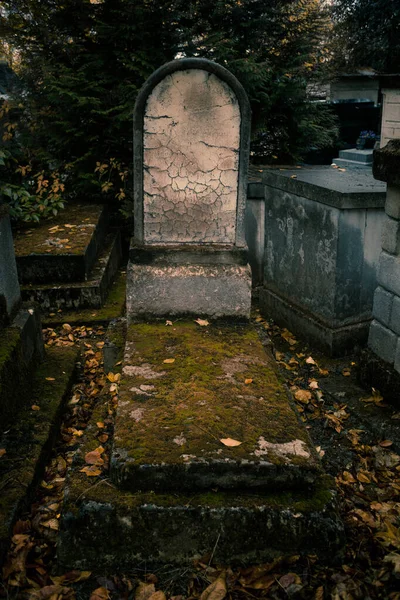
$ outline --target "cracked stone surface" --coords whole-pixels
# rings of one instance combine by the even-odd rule
[[[240,110],[237,98],[229,86],[214,75],[200,68],[183,71],[178,71],[166,77],[154,88],[147,101],[144,120],[144,239],[146,243],[235,243],[240,133]]]

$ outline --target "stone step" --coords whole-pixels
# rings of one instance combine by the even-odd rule
[[[75,308],[98,308],[102,306],[106,299],[109,287],[117,271],[122,258],[121,242],[119,233],[111,233],[106,237],[101,251],[86,281],[68,282],[61,284],[54,283],[46,284],[33,284],[21,286],[22,299],[38,302],[44,311]]]
[[[71,204],[66,211],[61,213],[50,222],[46,221],[32,226],[29,230],[23,229],[16,232],[14,240],[19,281],[22,284],[57,282],[61,283],[79,281],[85,281],[95,262],[99,251],[102,247],[106,233],[107,221],[107,212],[104,206],[89,204]]]
[[[364,163],[352,160],[337,158],[331,163],[340,167],[364,169],[371,169],[372,167],[372,163]]]
[[[33,379],[30,383],[29,391],[25,393],[26,406],[14,420],[11,426],[0,437],[0,448],[6,451],[0,459],[0,487],[1,491],[0,514],[0,565],[1,565],[8,547],[13,525],[21,508],[26,507],[31,500],[35,486],[43,476],[46,463],[51,451],[53,442],[58,432],[64,402],[68,397],[74,377],[75,366],[79,353],[77,348],[64,347],[48,349],[44,360],[35,373]],[[41,410],[32,410],[31,405],[38,405]]]
[[[94,485],[90,485],[85,474],[76,472],[68,477],[61,518],[57,550],[58,564],[66,570],[72,569],[87,570],[103,568],[113,571],[128,568],[140,561],[147,561],[151,564],[193,564],[193,560],[212,555],[216,564],[255,564],[283,556],[315,554],[328,561],[337,558],[344,543],[344,527],[338,516],[332,482],[323,479],[311,492],[272,492],[266,495],[213,492],[181,494],[131,493],[112,486],[108,480],[100,480]]]
[[[321,472],[320,464],[306,431],[290,403],[285,389],[276,376],[272,358],[266,354],[255,330],[249,325],[211,324],[203,327],[192,321],[177,321],[171,325],[163,323],[137,323],[128,327],[119,405],[117,412],[111,461],[111,478],[119,487],[133,491],[177,491],[181,493],[212,489],[260,491],[308,487],[316,481]]]
[[[373,149],[360,150],[353,148],[354,149],[339,150],[339,158],[358,162],[370,164],[372,167],[373,155]]]

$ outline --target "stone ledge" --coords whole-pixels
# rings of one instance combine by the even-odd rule
[[[367,319],[352,323],[335,325],[317,319],[301,306],[297,306],[272,290],[262,287],[260,291],[260,305],[262,313],[269,318],[273,318],[277,323],[289,328],[308,342],[313,344],[328,356],[342,356],[354,352],[354,347],[366,345],[371,319]]]
[[[132,243],[130,248],[129,257],[132,262],[138,264],[191,265],[246,265],[248,261],[248,252],[247,247],[240,248],[230,245],[203,244],[203,245],[186,244],[158,245],[140,245]]]
[[[39,313],[36,308],[22,307],[18,312],[12,324],[1,331],[0,342],[0,430],[4,430],[21,409],[26,401],[33,372],[42,359],[44,351]]]
[[[248,494],[224,494],[219,492],[185,495],[134,494],[119,490],[106,481],[102,486],[100,481],[91,486],[83,474],[77,473],[69,478],[62,513],[57,551],[59,563],[66,569],[79,569],[131,567],[135,562],[190,564],[194,560],[211,553],[216,562],[232,564],[254,564],[281,556],[316,554],[328,560],[338,556],[344,543],[344,529],[336,511],[335,498],[331,482],[322,480],[317,488],[307,494],[301,493],[273,494],[265,497]]]
[[[400,187],[400,139],[393,139],[388,142],[387,145],[382,148],[374,150],[373,159],[373,174],[376,179],[387,182],[389,185],[398,186]]]
[[[331,167],[319,167],[304,169],[265,170],[262,177],[264,185],[279,189],[331,206],[341,209],[384,208],[386,195],[386,186],[376,182],[366,169],[350,170],[342,173]]]
[[[251,271],[249,265],[218,265],[211,266],[205,265],[171,265],[167,266],[159,265],[138,265],[129,261],[127,271],[127,319],[153,317],[185,315],[221,317],[232,317],[248,319],[250,315],[251,301]]]
[[[10,429],[0,437],[0,446],[6,449],[6,453],[2,458],[0,465],[0,486],[2,490],[0,508],[0,564],[6,552],[13,523],[20,509],[28,501],[35,486],[43,475],[45,465],[60,423],[62,407],[72,384],[76,361],[79,353],[78,349],[62,347],[48,350],[44,361],[35,374],[28,396],[29,404],[15,421]],[[40,405],[40,411],[34,411],[30,408],[32,404]],[[46,377],[54,377],[52,381],[46,380]]]

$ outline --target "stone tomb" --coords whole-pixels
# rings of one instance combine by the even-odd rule
[[[135,224],[128,268],[127,299],[128,317],[186,314],[249,317],[251,296],[251,273],[247,261],[247,250],[244,231],[244,216],[246,197],[250,126],[250,108],[245,92],[234,76],[221,66],[203,59],[185,59],[165,64],[150,77],[139,94],[134,110],[134,186]]]

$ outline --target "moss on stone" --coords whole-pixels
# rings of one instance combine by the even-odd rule
[[[115,424],[111,475],[114,481],[126,489],[137,490],[206,489],[220,485],[227,489],[247,486],[260,489],[283,488],[298,485],[306,486],[317,477],[320,465],[306,431],[288,400],[286,389],[278,380],[272,359],[265,352],[255,330],[251,326],[216,323],[203,328],[192,321],[178,321],[167,327],[164,322],[135,324],[128,328],[124,365]],[[220,441],[228,438],[241,442],[233,446]]]
[[[93,308],[65,311],[57,313],[52,313],[43,317],[43,324],[48,327],[55,326],[67,322],[74,325],[81,324],[89,325],[98,324],[105,324],[123,315],[125,310],[126,288],[126,273],[120,271],[111,285],[106,301],[103,307],[97,309]]]
[[[6,546],[10,528],[20,508],[28,501],[33,488],[42,475],[61,416],[64,401],[70,389],[78,352],[76,348],[65,347],[49,349],[43,362],[36,371],[30,391],[28,406],[20,412],[16,421],[1,441],[1,446],[7,450],[0,462],[0,524],[0,557]],[[31,405],[38,405],[41,410],[32,410]]]
[[[177,493],[129,492],[122,490],[111,484],[108,479],[98,480],[93,483],[82,473],[76,472],[68,479],[68,492],[63,510],[78,513],[81,504],[92,502],[111,505],[119,514],[124,515],[146,505],[152,505],[162,508],[180,507],[205,508],[221,508],[238,507],[252,509],[259,507],[283,510],[290,510],[296,513],[309,513],[323,511],[334,498],[334,481],[326,475],[321,476],[315,486],[306,491],[302,490],[294,490],[261,494],[246,493],[242,490],[233,492],[209,491],[203,493],[183,494]]]

